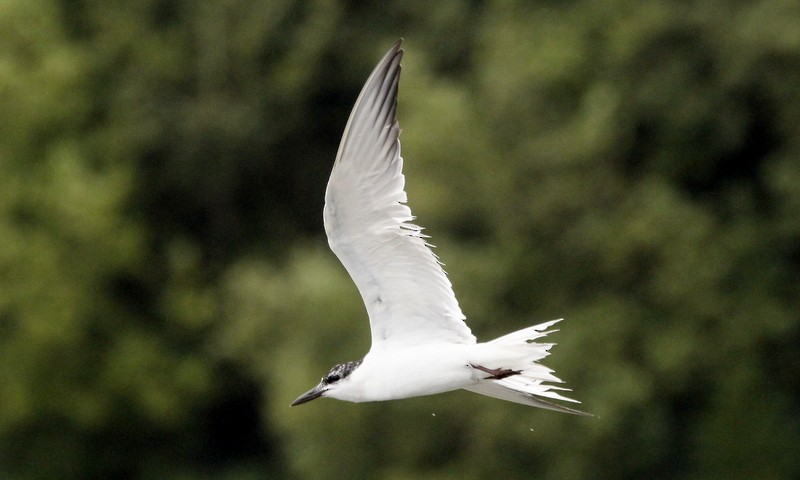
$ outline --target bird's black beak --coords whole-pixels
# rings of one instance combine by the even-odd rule
[[[326,390],[321,384],[316,386],[302,395],[292,402],[290,406],[296,406],[305,403],[309,402],[322,396]]]

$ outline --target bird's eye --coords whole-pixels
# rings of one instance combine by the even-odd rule
[[[333,383],[339,380],[340,380],[340,376],[336,374],[334,374],[326,377],[325,380],[326,383]]]

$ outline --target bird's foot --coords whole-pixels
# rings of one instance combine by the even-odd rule
[[[489,368],[479,365],[474,364],[470,364],[471,367],[482,371],[491,375],[485,379],[495,379],[493,380],[502,379],[514,375],[521,373],[521,371],[514,370],[508,369],[493,369]]]

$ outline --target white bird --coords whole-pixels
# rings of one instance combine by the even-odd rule
[[[338,364],[328,371],[317,386],[297,398],[291,405],[299,405],[321,397],[357,402],[380,401],[427,395],[462,389],[505,400],[547,409],[576,414],[583,412],[550,402],[544,398],[580,403],[559,394],[557,390],[568,390],[547,383],[561,383],[552,370],[536,362],[547,356],[553,344],[533,342],[555,330],[547,330],[559,320],[550,321],[515,332],[485,343],[478,343],[466,323],[446,274],[418,226],[410,223],[414,218],[406,202],[399,138],[400,129],[396,118],[397,96],[403,51],[399,40],[373,70],[359,96],[348,120],[327,187],[324,210],[324,224],[330,246],[357,285],[367,309],[371,328],[372,346],[363,360]]]

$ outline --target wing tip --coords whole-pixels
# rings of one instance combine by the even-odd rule
[[[398,68],[402,68],[400,64],[401,61],[405,52],[406,51],[402,48],[403,38],[401,37],[395,42],[387,53],[386,52],[385,58],[391,58],[392,60],[396,59],[397,65],[398,63]]]

